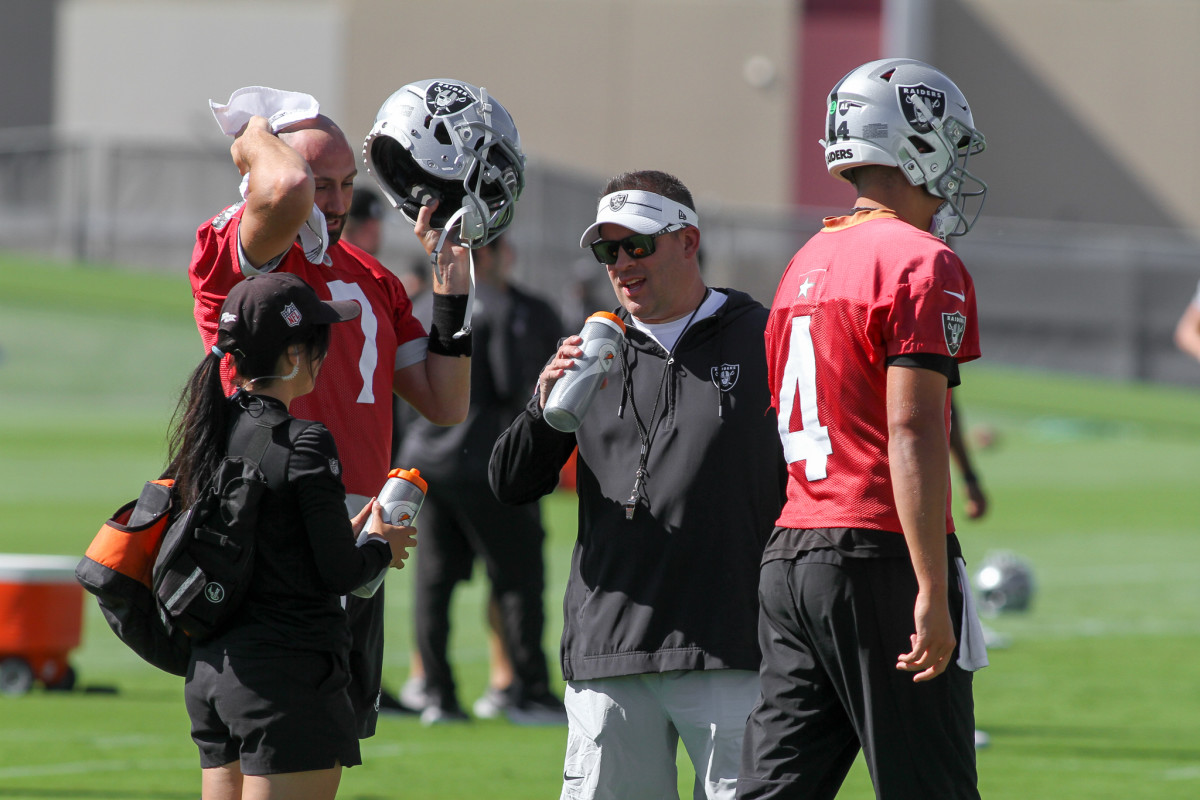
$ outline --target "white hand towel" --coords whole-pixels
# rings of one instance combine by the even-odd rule
[[[304,93],[280,90],[259,86],[249,86],[236,90],[225,105],[209,100],[214,117],[224,133],[229,136],[234,136],[245,126],[252,116],[262,116],[267,118],[274,133],[298,121],[316,118],[319,113],[319,105],[313,96]]]
[[[249,86],[236,90],[225,105],[209,101],[214,118],[227,136],[236,136],[254,115],[268,118],[272,131],[276,132],[294,123],[319,116],[319,104],[311,95],[259,86]],[[328,233],[323,212],[314,204],[309,218],[299,232],[300,242],[307,260],[315,264],[323,263],[328,245]],[[249,178],[248,173],[241,178],[240,195],[245,199]]]
[[[963,596],[962,628],[960,633],[958,665],[964,670],[973,672],[989,665],[984,635],[975,604],[971,585],[968,578],[964,560],[959,556],[955,560]]]

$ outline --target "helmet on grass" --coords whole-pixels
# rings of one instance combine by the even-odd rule
[[[1034,593],[1033,571],[1027,561],[1010,552],[988,553],[984,558],[974,580],[977,591],[981,611],[990,615],[1028,610]]]

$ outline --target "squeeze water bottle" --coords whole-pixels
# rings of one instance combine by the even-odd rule
[[[589,316],[579,334],[584,340],[581,346],[583,353],[553,386],[542,414],[548,424],[561,432],[572,432],[578,429],[596,394],[616,360],[619,348],[624,338],[626,326],[622,320],[612,313],[600,311]]]
[[[416,468],[409,470],[397,468],[388,472],[388,478],[376,499],[380,507],[383,520],[390,525],[413,526],[424,499],[427,488],[427,483]],[[386,567],[375,578],[352,592],[357,597],[370,597],[374,595],[385,578],[388,571]],[[357,543],[360,548],[368,539],[369,535],[365,529],[360,533]]]

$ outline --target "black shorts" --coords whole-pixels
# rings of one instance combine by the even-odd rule
[[[191,723],[192,737],[199,749],[202,768],[214,768],[240,760],[242,774],[263,775],[355,766],[361,763],[354,713],[347,691],[350,678],[344,658],[329,652],[298,651],[269,657],[248,657],[201,649],[194,650],[185,685],[185,700]]]

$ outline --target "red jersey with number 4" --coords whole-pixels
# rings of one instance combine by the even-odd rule
[[[386,480],[391,458],[393,375],[398,366],[407,366],[397,349],[409,354],[408,361],[425,352],[415,341],[427,336],[424,328],[412,314],[412,305],[400,281],[376,259],[353,245],[341,241],[327,249],[330,264],[310,263],[297,243],[289,249],[276,269],[292,273],[306,281],[322,300],[357,300],[363,310],[358,319],[333,325],[330,347],[314,391],[293,401],[288,411],[295,417],[322,422],[332,432],[338,451],[343,482],[348,493],[374,497]],[[221,306],[230,289],[245,277],[239,265],[237,231],[245,205],[237,204],[198,228],[189,274],[195,300],[194,317],[206,350],[215,343]],[[223,369],[227,390],[232,391],[227,369]]]
[[[778,286],[765,334],[771,390],[788,467],[787,500],[777,524],[799,529],[847,527],[903,532],[896,509],[888,463],[886,401],[886,362],[890,357],[905,354],[946,354],[962,362],[980,357],[974,286],[960,259],[944,242],[883,210],[825,219],[825,227],[794,256]],[[954,531],[947,492],[946,531]],[[949,427],[949,392],[944,413]]]

